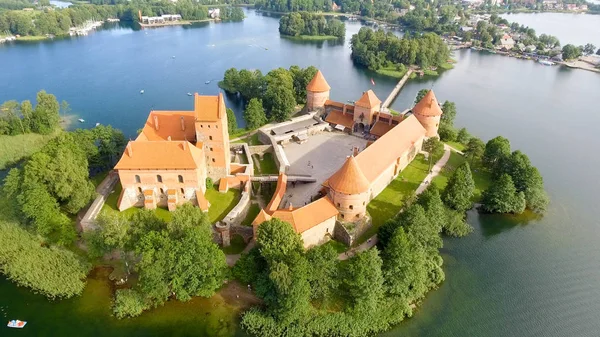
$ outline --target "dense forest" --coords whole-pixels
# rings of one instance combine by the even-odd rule
[[[326,20],[324,16],[322,15],[305,12],[301,12],[297,13],[290,13],[281,17],[279,23],[279,31],[282,35],[295,36],[334,36],[342,39],[345,35],[345,25],[342,21],[335,19]]]
[[[164,14],[180,14],[184,20],[202,20],[208,18],[208,7],[192,0],[180,0],[175,3],[168,1],[151,1],[136,0],[128,2],[106,5],[77,4],[63,9],[52,9],[46,8],[42,10],[28,11],[8,11],[0,12],[0,33],[8,32],[14,35],[43,35],[47,34],[58,35],[63,35],[68,33],[70,27],[82,26],[87,20],[104,20],[108,18],[118,18],[123,21],[138,22],[138,10],[145,16],[156,16]],[[221,10],[221,19],[225,21],[241,21],[244,17],[243,9],[237,7],[226,7]]]
[[[363,27],[351,39],[352,57],[354,63],[375,70],[392,65],[417,65],[423,68],[442,65],[449,59],[450,53],[448,47],[439,36],[433,33],[428,33],[418,36],[413,37],[406,35],[402,38],[399,38],[391,32],[386,33],[382,30],[374,31],[369,28]]]
[[[232,67],[225,72],[223,80],[219,82],[219,86],[228,93],[238,95],[247,103],[253,99],[259,100],[253,105],[251,112],[259,112],[258,102],[263,105],[268,114],[262,116],[258,116],[245,114],[247,123],[256,127],[260,126],[256,121],[284,121],[290,117],[297,104],[302,104],[306,102],[306,86],[314,76],[318,70],[313,66],[303,69],[296,66],[291,66],[289,70],[284,68],[275,69],[269,72],[264,76],[260,70],[248,70],[246,69],[238,70]]]

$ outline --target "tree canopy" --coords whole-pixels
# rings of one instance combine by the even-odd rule
[[[263,125],[267,123],[267,118],[263,107],[262,100],[256,98],[252,98],[248,103],[244,113],[244,118],[246,122],[246,127],[250,130],[258,128]]]
[[[351,56],[355,64],[366,67],[371,70],[376,70],[391,65],[402,64],[406,66],[413,65],[417,65],[423,68],[427,68],[433,66],[440,66],[448,60],[450,53],[448,47],[439,36],[433,33],[426,33],[422,35],[413,37],[406,35],[402,38],[399,38],[391,32],[386,33],[382,30],[375,31],[366,27],[362,27],[357,34],[353,35],[351,42],[352,54]]]
[[[491,187],[484,192],[483,197],[483,209],[489,212],[506,213],[521,213],[525,208],[526,204],[523,192],[517,192],[512,180],[508,174],[502,174],[499,178],[495,180]]]
[[[442,195],[442,198],[447,206],[458,211],[465,211],[471,208],[472,204],[471,199],[473,196],[475,185],[468,162],[465,162],[458,167],[450,178],[446,187]]]
[[[0,135],[4,134],[9,135],[25,134],[31,132],[43,134],[50,134],[59,128],[60,116],[60,105],[54,95],[48,94],[43,90],[37,93],[36,105],[34,108],[29,100],[23,101],[21,104],[16,101],[8,101],[3,103],[0,107]]]
[[[342,39],[345,35],[345,24],[341,21],[335,18],[328,20],[322,15],[305,12],[294,12],[281,16],[279,23],[279,31],[282,35],[295,36],[299,36],[303,35],[308,36],[334,36]]]

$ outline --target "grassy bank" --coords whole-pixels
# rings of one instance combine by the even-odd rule
[[[475,183],[475,189],[473,198],[473,202],[481,202],[482,192],[490,186],[492,180],[491,173],[480,164],[482,163],[470,163],[473,176]],[[453,151],[447,163],[442,170],[439,175],[434,178],[432,182],[440,191],[445,188],[449,179],[453,174],[455,169],[460,165],[467,160],[465,157]]]
[[[306,41],[316,41],[335,40],[340,39],[339,37],[328,35],[320,36],[322,35],[305,35],[293,36],[281,34],[280,36],[291,40]]]
[[[372,226],[356,241],[355,245],[359,245],[370,237],[377,233],[379,227],[387,220],[394,217],[402,208],[407,198],[411,197],[428,173],[429,164],[423,155],[418,155],[409,166],[404,169],[377,197],[370,201],[367,207],[367,210],[372,218]]]
[[[260,212],[260,208],[258,204],[254,203],[253,202],[250,206],[249,210],[245,218],[241,223],[242,226],[251,226],[253,221],[259,213]]]
[[[205,195],[206,198],[210,203],[208,214],[210,222],[214,223],[223,219],[235,206],[239,200],[241,195],[240,191],[236,189],[230,189],[225,193],[220,192],[214,188],[207,188]]]
[[[59,131],[49,135],[43,135],[32,133],[12,136],[0,135],[0,169],[4,169],[30,156],[35,152],[39,151],[48,141],[57,135]]]
[[[403,71],[397,70],[397,69],[395,65],[391,65],[391,66],[384,67],[377,70],[375,72],[381,75],[392,77],[400,79],[401,78],[406,74],[407,70],[406,67]]]
[[[103,207],[101,212],[119,212],[117,205],[118,201],[122,188],[120,182],[117,182],[113,191],[109,194]],[[157,207],[154,211],[157,216],[166,222],[170,222],[172,218],[171,212],[164,208]],[[121,213],[129,217],[133,216],[135,213],[139,212],[143,209],[136,207],[132,207],[125,210]]]
[[[48,39],[48,37],[46,36],[32,35],[34,36],[20,36],[15,39],[18,41],[40,41]]]
[[[253,157],[255,168],[255,175],[267,175],[278,174],[279,171],[275,162],[273,153],[268,152],[264,154],[262,161],[259,159],[258,155],[254,155]]]

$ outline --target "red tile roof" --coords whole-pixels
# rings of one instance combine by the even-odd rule
[[[443,112],[439,105],[439,104],[432,89],[413,107],[412,111],[414,114],[418,114],[424,116],[441,116]]]
[[[328,187],[339,193],[350,194],[360,194],[368,191],[370,186],[369,182],[361,170],[354,156],[349,156],[341,168],[328,179],[326,183]]]
[[[336,110],[332,110],[328,115],[325,120],[325,121],[329,123],[342,125],[348,128],[352,129],[352,128],[354,124],[353,115],[351,114],[343,113],[342,111]]]
[[[294,228],[297,233],[302,233],[333,217],[337,216],[339,212],[335,207],[328,197],[323,197],[305,206],[293,210],[285,209],[275,211],[272,215],[272,217],[277,218],[283,221],[290,223]]]
[[[374,126],[370,129],[369,133],[377,136],[380,137],[392,129],[395,125],[391,125],[387,123],[379,121],[374,124]]]
[[[330,87],[324,77],[320,70],[319,69],[313,78],[306,87],[307,91],[318,92],[325,92],[330,90]]]
[[[367,108],[371,108],[379,106],[382,103],[372,90],[367,90],[369,91],[364,92],[360,99],[354,103],[356,104],[354,105]]]
[[[382,136],[357,155],[356,160],[362,172],[371,184],[391,165],[415,144],[419,140],[425,136],[426,131],[414,115],[411,115]]]
[[[147,140],[151,141],[166,140],[170,139],[176,141],[184,141],[182,140],[194,141],[196,137],[195,122],[195,113],[192,111],[151,111],[141,133],[136,140]],[[157,130],[156,123],[158,123],[158,128]],[[183,129],[182,126],[182,119],[183,121]]]
[[[197,148],[187,141],[130,141],[127,146],[121,158],[115,167],[116,170],[125,169],[196,169],[202,166],[202,150]]]

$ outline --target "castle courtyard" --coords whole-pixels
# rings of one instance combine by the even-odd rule
[[[291,143],[284,146],[284,150],[290,165],[288,175],[310,175],[316,179],[317,183],[297,183],[294,188],[290,182],[285,196],[286,206],[291,202],[294,207],[300,207],[311,202],[311,197],[316,196],[322,188],[322,183],[340,168],[348,156],[352,155],[354,147],[358,147],[360,151],[364,150],[368,141],[355,136],[351,136],[341,132],[328,132],[326,131],[315,135],[309,136],[307,141],[301,144],[295,143]]]

